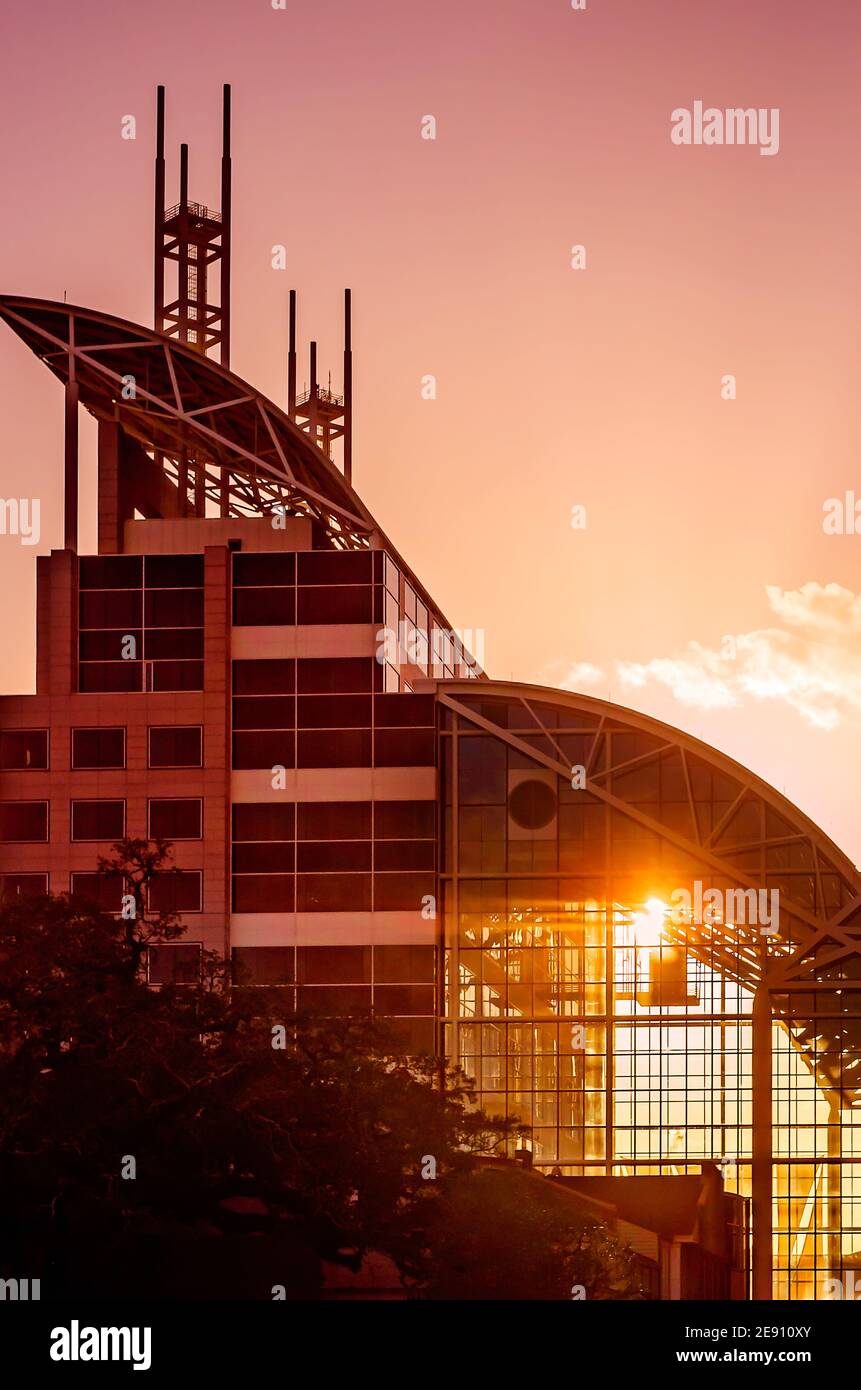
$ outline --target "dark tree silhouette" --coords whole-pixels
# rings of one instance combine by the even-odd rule
[[[153,989],[146,983],[145,958],[154,941],[179,939],[183,929],[173,916],[147,914],[147,884],[169,863],[169,844],[121,841],[101,871],[124,877],[135,911],[117,918],[73,897],[19,898],[0,906],[0,1277],[42,1277],[44,1297],[71,1295],[155,1297],[272,1297],[272,1286],[283,1286],[287,1297],[315,1297],[323,1259],[357,1269],[368,1250],[389,1255],[410,1291],[444,1287],[432,1244],[454,1249],[464,1202],[451,1196],[474,1167],[477,1155],[498,1152],[514,1127],[477,1110],[467,1077],[427,1057],[406,1058],[386,1030],[371,1019],[296,1017],[290,992],[231,986],[227,961],[205,952],[199,981]]]

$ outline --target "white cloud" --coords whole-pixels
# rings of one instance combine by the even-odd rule
[[[563,688],[578,689],[606,682],[606,674],[603,670],[588,662],[576,663],[569,668],[565,677],[561,683]]]
[[[861,596],[836,584],[807,583],[793,592],[768,585],[765,592],[776,623],[770,627],[724,637],[719,651],[692,641],[680,654],[656,657],[646,662],[615,662],[616,676],[629,690],[661,685],[683,705],[708,710],[735,707],[751,701],[777,701],[796,709],[810,724],[829,730],[861,713]],[[571,669],[562,685],[574,689],[606,679],[606,675],[587,663],[581,663]]]

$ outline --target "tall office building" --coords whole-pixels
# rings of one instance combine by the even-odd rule
[[[489,679],[352,488],[352,350],[349,292],[345,295],[344,394],[320,386],[312,343],[309,390],[298,394],[295,298],[290,295],[287,405],[283,409],[230,371],[230,106],[225,88],[222,211],[189,201],[183,146],[178,204],[165,208],[163,92],[158,97],[154,330],[68,304],[3,296],[0,316],[62,382],[65,398],[65,546],[37,560],[37,693],[0,698],[0,880],[4,894],[76,891],[117,912],[123,884],[97,874],[97,857],[123,836],[170,839],[177,869],[152,884],[150,906],[178,911],[187,931],[180,942],[156,949],[149,964],[153,984],[192,978],[204,946],[231,956],[240,983],[279,985],[297,1004],[390,1017],[408,1049],[442,1052],[474,1075],[482,1104],[530,1123],[533,1165],[573,1178],[698,1173],[703,1160],[719,1161],[728,1188],[752,1197],[755,1294],[822,1298],[861,1261],[861,1202],[855,1141],[861,1055],[861,875],[829,838],[771,787],[721,753],[653,719],[589,697]],[[78,406],[98,420],[98,555],[78,555]]]

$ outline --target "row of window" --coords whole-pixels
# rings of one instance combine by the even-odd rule
[[[124,799],[83,799],[71,801],[71,841],[117,841],[126,835],[126,803]],[[195,840],[202,838],[202,800],[198,798],[172,798],[148,800],[147,834],[150,839]],[[50,839],[49,805],[47,801],[8,802],[0,802],[0,843],[40,842]]]
[[[264,852],[268,847],[303,842],[303,851],[319,853],[329,847],[335,859],[326,868],[367,866],[348,862],[352,853],[368,851],[374,839],[380,868],[428,867],[424,862],[407,865],[388,861],[408,853],[423,861],[430,857],[434,841],[435,803],[431,801],[363,801],[359,802],[239,803],[233,805],[233,838],[236,849],[245,848]],[[148,801],[147,827],[150,838],[199,839],[202,835],[202,798],[153,798]],[[125,800],[120,798],[74,799],[71,803],[72,840],[103,840],[122,837],[125,832]],[[0,841],[46,840],[48,833],[18,833],[48,827],[49,801],[0,801]]]
[[[236,661],[233,665],[233,767],[237,769],[397,766],[429,766],[435,763],[434,699],[429,696],[379,694],[383,670],[373,658],[332,661],[326,674],[334,679],[331,689],[310,694],[302,687],[308,678],[307,663],[288,659]]]
[[[241,770],[281,767],[287,768],[378,767],[432,766],[435,762],[435,734],[433,729],[345,730],[284,730],[236,731],[233,736],[233,768]]]
[[[235,626],[258,625],[280,626],[373,623],[382,623],[384,612],[382,589],[360,584],[336,586],[300,588],[278,587],[235,589],[233,597],[233,622]]]
[[[435,842],[431,840],[387,840],[369,841],[349,840],[345,841],[301,841],[295,845],[295,868],[300,872],[335,872],[366,871],[433,870],[435,861]],[[294,842],[237,843],[233,849],[233,872],[292,872],[294,868]]]
[[[331,983],[324,972],[334,966],[337,979],[340,973],[333,957],[352,948],[302,947],[246,947],[233,950],[234,982],[242,987],[269,986],[280,988],[280,997],[287,1008],[333,1016],[373,1013],[392,1021],[388,1024],[399,1036],[407,1053],[435,1052],[435,992],[432,984],[384,982],[402,976],[401,968],[388,969],[384,955],[425,948],[375,947],[373,984]],[[192,944],[154,946],[149,952],[149,981],[151,985],[180,985],[196,983],[200,976],[200,947]],[[423,972],[421,979],[433,978]]]
[[[436,804],[432,801],[382,801],[237,803],[233,805],[233,841],[291,841],[295,839],[315,841],[384,840],[416,840],[433,839],[435,832]]]
[[[383,686],[382,666],[374,657],[353,657],[349,658],[290,658],[237,660],[233,662],[233,694],[238,695],[344,695],[380,692]]]
[[[435,893],[434,873],[389,872],[385,873],[284,873],[237,873],[232,878],[232,910],[236,912],[259,913],[404,911],[419,914]]]
[[[368,945],[331,946],[288,946],[238,947],[233,950],[236,982],[270,985],[297,983],[306,985],[393,984],[432,985],[436,979],[436,947],[410,944]]]
[[[239,766],[295,765],[296,752],[249,763],[244,759],[263,756],[261,740],[245,736],[256,731],[270,736],[279,729],[338,729],[343,732],[374,727],[387,732],[380,740],[378,761],[383,765],[408,765],[413,758],[419,765],[432,762],[433,697],[402,697],[383,694],[384,671],[375,658],[239,660],[233,663],[234,720],[238,741]],[[73,769],[122,768],[126,766],[126,729],[119,727],[103,728],[78,728],[71,730],[71,765]],[[197,767],[202,765],[202,728],[193,726],[151,726],[148,730],[148,766],[153,767]],[[7,729],[0,731],[0,770],[48,769],[50,758],[48,729]],[[310,748],[299,751],[299,766],[370,765],[370,740],[358,740],[356,761],[351,762],[351,740],[343,738],[335,763],[305,760],[318,755]],[[416,726],[424,726],[420,735],[410,736]]]
[[[434,696],[410,694],[293,695],[283,694],[233,695],[233,723],[235,729],[312,728],[401,728],[434,727]],[[260,667],[265,662],[253,662]],[[243,666],[250,663],[234,663]]]
[[[126,729],[122,727],[76,728],[71,730],[71,767],[76,770],[122,769],[126,767]],[[201,727],[162,725],[148,727],[148,767],[153,768],[202,767],[203,740]],[[0,731],[0,770],[39,770],[49,768],[49,731],[45,729],[12,729]]]
[[[147,907],[151,912],[185,913],[202,911],[202,872],[198,870],[182,870],[156,874],[150,883],[147,896]],[[104,912],[119,914],[122,909],[122,896],[128,889],[122,876],[108,877],[97,872],[73,872],[70,877],[70,892]],[[47,872],[0,874],[0,897],[6,902],[14,898],[47,894],[49,889],[49,876]]]
[[[421,911],[426,901],[432,901],[435,880],[432,874],[389,873],[375,874],[333,873],[329,874],[288,873],[282,874],[237,874],[233,880],[233,912],[291,912]],[[159,873],[151,884],[148,904],[151,911],[186,913],[202,911],[202,872],[195,869]],[[86,899],[108,914],[121,912],[124,880],[92,872],[73,872],[69,891]],[[4,897],[39,895],[48,891],[48,872],[1,875],[0,888]]]
[[[393,766],[433,766],[435,761],[435,734],[433,728],[328,729],[261,728],[253,729],[239,727],[233,735],[233,766],[237,769],[271,768],[276,766],[305,768]],[[148,768],[187,768],[203,766],[202,728],[198,726],[156,726],[148,729]],[[119,769],[126,768],[126,732],[124,728],[72,729],[71,765],[74,770]],[[37,770],[49,767],[47,730],[14,730],[0,735],[0,768],[8,770]],[[240,708],[237,713],[240,720],[262,718],[256,711]]]
[[[385,568],[385,583],[397,593],[397,569],[383,552],[361,551],[272,551],[258,552],[236,551],[233,555],[233,583],[239,587],[270,585],[338,585],[383,582]],[[81,557],[79,574],[81,590],[152,589],[198,588],[204,584],[204,557],[198,553],[180,555],[106,555]]]

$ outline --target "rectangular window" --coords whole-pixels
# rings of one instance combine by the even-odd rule
[[[204,633],[202,628],[189,629],[169,628],[148,628],[146,632],[143,653],[146,661],[190,663],[203,660],[204,655]]]
[[[125,728],[84,728],[72,730],[72,769],[124,768],[126,764],[125,751]]]
[[[371,730],[300,731],[297,737],[297,765],[301,768],[349,767],[369,767],[371,763]]]
[[[7,904],[17,899],[47,894],[48,890],[49,877],[47,872],[39,873],[0,874],[0,900]]]
[[[140,674],[139,658],[143,655],[143,630],[139,628],[126,632],[122,630],[104,630],[82,631],[80,635],[80,657],[82,662],[90,663],[94,662],[130,664],[132,669],[136,670],[139,678]]]
[[[146,678],[145,689],[156,692],[167,692],[189,690],[202,690],[204,681],[204,668],[202,662],[188,661],[157,661],[146,663]]]
[[[299,989],[299,1008],[303,1011],[325,1017],[352,1016],[371,1012],[371,991],[370,986],[316,986]]]
[[[201,911],[202,905],[202,874],[198,871],[160,872],[150,881],[148,892],[148,905],[150,910],[154,912],[176,913]]]
[[[434,838],[436,831],[436,802],[429,801],[379,801],[374,803],[374,836],[379,839]]]
[[[402,1051],[408,1055],[428,1054],[432,1055],[437,1052],[436,1027],[434,1018],[403,1018],[397,1020],[397,1024],[387,1022],[387,1029],[395,1034],[399,1038]]]
[[[340,912],[366,912],[371,910],[371,875],[358,873],[323,873],[319,874],[299,874],[297,880],[297,912],[335,911]]]
[[[294,836],[294,804],[264,803],[236,803],[233,807],[233,838],[237,841],[283,841],[292,840]]]
[[[235,589],[233,597],[233,625],[238,626],[255,625],[278,626],[293,626],[296,620],[296,609],[295,588],[261,588]]]
[[[289,695],[295,693],[296,683],[296,662],[292,659],[259,659],[233,661],[233,692],[237,695]]]
[[[180,985],[197,984],[200,978],[201,958],[201,948],[198,944],[185,943],[181,944],[166,944],[150,947],[148,955],[148,977],[150,985]]]
[[[148,731],[149,739],[149,768],[198,767],[202,766],[202,728],[198,726],[151,726]]]
[[[310,802],[299,804],[297,809],[298,821],[298,839],[323,840],[369,839],[371,834],[371,802]]]
[[[142,689],[142,662],[129,660],[112,662],[81,662],[79,669],[79,690],[83,693],[128,693],[137,692]]]
[[[435,700],[433,695],[408,694],[380,694],[375,697],[374,721],[377,726],[386,728],[433,727],[435,720]]]
[[[374,1006],[376,1012],[385,1015],[432,1015],[435,1009],[434,990],[432,986],[407,985],[384,985],[374,987]]]
[[[398,601],[399,597],[399,589],[400,575],[397,567],[388,555],[384,554],[384,579],[385,587]]]
[[[294,878],[292,874],[241,874],[233,877],[233,911],[237,913],[243,912],[256,913],[260,912],[275,913],[293,912],[295,906],[294,895]]]
[[[203,626],[204,610],[203,589],[165,589],[146,592],[145,613],[145,623],[147,627],[182,628],[197,628]]]
[[[80,591],[80,629],[110,629],[125,633],[131,633],[142,627],[142,596],[138,589],[116,590]]]
[[[297,950],[297,979],[299,983],[324,985],[370,983],[371,977],[371,947],[360,946],[300,946]]]
[[[324,552],[318,551],[301,552],[298,556],[298,581],[301,586],[328,585],[370,584],[373,578],[372,571],[373,553],[369,550],[357,551]]]
[[[142,558],[138,556],[83,556],[79,562],[79,584],[81,590],[140,589],[142,582]]]
[[[297,721],[299,728],[321,729],[326,728],[371,728],[371,695],[339,695],[335,696],[300,696],[298,700]]]
[[[0,803],[0,842],[6,843],[47,841],[49,837],[48,830],[49,814],[47,801],[9,801]]]
[[[436,950],[431,946],[405,944],[403,945],[378,945],[374,947],[374,982],[395,984],[402,983],[433,983],[435,978]]]
[[[293,983],[295,978],[294,947],[272,947],[235,947],[232,954],[234,983],[238,985],[251,986],[274,986]]]
[[[295,722],[295,699],[291,696],[236,696],[233,700],[233,723],[235,729],[251,729],[271,731],[275,729],[292,729]]]
[[[377,729],[374,735],[374,762],[376,767],[393,766],[432,766],[435,762],[435,735],[433,729]]]
[[[202,835],[202,800],[198,798],[181,798],[177,799],[153,799],[149,801],[149,836],[154,839],[177,840],[200,839]]]
[[[204,583],[204,557],[200,553],[186,555],[150,555],[145,558],[145,584],[148,589],[159,589],[202,588]]]
[[[368,692],[382,688],[382,669],[374,657],[361,658],[300,658],[297,663],[297,689],[300,694],[343,694]]]
[[[292,553],[266,552],[254,553],[244,551],[233,556],[233,583],[235,588],[244,587],[292,586],[295,582],[295,557]]]
[[[434,856],[435,842],[431,840],[383,840],[376,843],[374,855],[374,867],[378,870],[422,870],[434,868]]]
[[[232,854],[233,862],[233,870],[234,874],[251,873],[292,873],[294,869],[294,842],[263,841],[261,842],[241,842],[234,845]]]
[[[369,623],[373,622],[373,591],[370,585],[339,586],[333,585],[303,588],[297,590],[297,624],[302,625]]]
[[[417,913],[421,911],[424,897],[435,895],[435,879],[433,873],[376,873],[374,877],[374,911],[409,911]]]
[[[125,834],[125,800],[76,800],[71,802],[71,840],[78,841],[120,840]]]
[[[0,730],[0,768],[20,770],[31,769],[46,769],[48,765],[48,730]]]
[[[233,736],[233,768],[238,770],[251,769],[271,769],[277,766],[286,768],[295,766],[295,736],[291,730],[286,731],[236,732]]]
[[[122,909],[122,901],[125,885],[122,876],[109,876],[98,873],[72,873],[71,878],[71,893],[82,898],[103,912],[119,914]]]
[[[371,846],[370,841],[350,840],[348,841],[301,841],[297,847],[297,869],[301,872],[318,872],[371,871]]]

